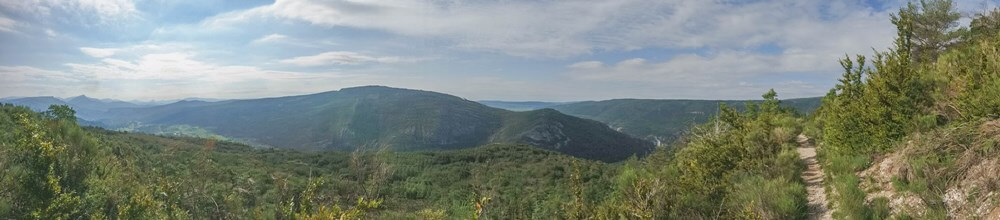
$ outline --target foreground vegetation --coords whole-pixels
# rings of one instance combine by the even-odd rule
[[[491,143],[513,143],[526,144],[583,158],[616,163],[634,155],[643,156],[653,150],[654,144],[616,131],[599,122],[570,116],[550,109],[516,112],[493,108],[455,96],[435,92],[379,86],[363,86],[307,95],[211,102],[184,101],[163,105],[139,108],[118,108],[108,110],[95,124],[108,129],[136,131],[145,133],[194,135],[202,137],[224,137],[230,140],[269,147],[310,151],[351,151],[365,145],[383,146],[395,151],[455,150],[475,147]]]
[[[610,165],[572,158],[558,153],[521,145],[492,145],[461,151],[411,153],[367,152],[346,153],[342,152],[310,153],[271,149],[256,149],[240,144],[209,139],[152,136],[77,127],[69,113],[55,113],[69,109],[57,107],[45,114],[37,114],[24,107],[0,106],[0,127],[16,132],[3,134],[0,145],[3,151],[0,166],[5,171],[0,180],[0,216],[43,219],[88,217],[125,219],[206,217],[211,218],[297,218],[316,215],[391,218],[414,218],[418,216],[453,216],[460,219],[478,216],[533,218],[550,218],[558,215],[562,204],[570,198],[569,175],[575,175],[575,183],[590,189],[579,193],[587,200],[601,200],[610,182],[605,177],[614,175]]]
[[[594,212],[583,214],[600,219],[774,219],[800,219],[806,217],[806,194],[804,185],[799,175],[803,167],[795,150],[795,138],[801,130],[801,121],[795,117],[794,111],[780,106],[775,93],[772,91],[764,95],[765,101],[759,104],[747,104],[745,112],[739,112],[723,106],[717,123],[710,123],[694,128],[682,145],[675,148],[661,148],[652,155],[640,161],[632,161],[625,164],[616,180],[615,190],[607,199],[595,205]]]
[[[779,217],[802,217],[805,191],[796,175],[800,169],[792,140],[800,129],[792,111],[781,108],[773,92],[765,95],[766,101],[759,105],[751,105],[742,113],[725,107],[718,127],[700,126],[686,146],[672,152],[663,147],[652,156],[642,160],[632,159],[621,166],[579,159],[529,146],[499,144],[458,151],[392,153],[384,150],[312,153],[274,149],[257,149],[241,144],[210,139],[155,136],[78,127],[72,108],[53,105],[49,111],[36,113],[27,108],[8,105],[0,106],[0,127],[13,132],[0,135],[0,168],[6,171],[0,178],[0,214],[7,217],[43,219],[66,218],[100,218],[123,219],[148,218],[349,218],[516,218],[520,219],[583,218],[705,218],[756,215]],[[777,195],[781,199],[766,198]]]
[[[834,217],[849,219],[916,218],[927,219],[957,218],[956,210],[970,208],[946,204],[944,197],[948,190],[972,186],[959,186],[970,166],[996,155],[991,149],[996,147],[996,133],[990,133],[989,122],[1000,116],[1000,40],[1000,11],[977,14],[969,27],[958,28],[959,16],[952,1],[936,0],[909,4],[894,15],[892,21],[898,28],[898,36],[891,50],[877,53],[870,64],[864,56],[842,60],[845,72],[838,86],[827,95],[812,124],[814,134],[822,139],[822,148],[835,205],[838,209]],[[995,188],[976,189],[980,195],[995,193]],[[879,187],[879,182],[891,182],[888,187]],[[983,199],[972,195],[969,200]],[[981,209],[989,210],[994,207],[988,206]],[[964,199],[967,195],[955,195]]]
[[[759,103],[761,100],[731,101],[703,100],[667,100],[645,99],[614,99],[612,100],[578,102],[546,106],[569,115],[600,121],[624,133],[658,143],[665,146],[670,146],[681,137],[694,125],[710,122],[720,112],[718,107],[721,102],[741,111],[745,102]],[[782,105],[795,109],[800,113],[810,113],[820,105],[820,97],[783,100]]]

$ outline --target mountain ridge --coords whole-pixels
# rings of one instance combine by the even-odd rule
[[[191,125],[220,135],[276,147],[304,150],[353,150],[363,146],[377,147],[384,146],[403,151],[459,149],[501,142],[524,143],[584,158],[607,161],[619,161],[634,155],[642,156],[652,150],[652,144],[612,130],[599,122],[566,115],[554,110],[543,110],[516,112],[494,108],[456,96],[431,91],[404,89],[381,86],[361,86],[313,94],[213,102],[184,102],[141,108],[112,108],[108,114],[115,116],[99,121],[112,129],[135,123],[154,125]]]
[[[668,144],[678,138],[693,125],[708,122],[715,115],[720,104],[725,104],[736,109],[743,110],[743,103],[760,103],[762,100],[704,100],[682,99],[613,99],[598,101],[584,101],[552,106],[551,108],[566,114],[599,121],[624,133],[661,144]],[[820,105],[820,97],[781,100],[783,106],[795,109],[801,113],[810,113]]]

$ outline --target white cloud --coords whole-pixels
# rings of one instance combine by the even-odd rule
[[[331,72],[317,73],[303,73],[274,71],[234,66],[219,65],[190,60],[187,55],[167,54],[158,54],[149,56],[147,61],[131,62],[111,59],[95,64],[71,64],[71,71],[57,71],[25,66],[0,66],[0,85],[0,97],[49,95],[54,96],[71,96],[83,94],[99,97],[105,97],[128,100],[173,99],[191,97],[239,98],[255,98],[271,96],[306,94],[327,91],[343,87],[361,84],[358,79],[364,79],[364,75],[354,75]],[[198,66],[174,69],[162,65],[171,62],[176,62]],[[176,71],[191,71],[189,70],[207,71],[211,72],[181,74]],[[113,73],[104,73],[109,70],[121,71]],[[149,75],[159,75],[154,78]]]
[[[114,17],[126,15],[130,15],[136,13],[136,9],[134,3],[130,0],[77,0],[77,7],[82,8],[90,9],[98,13],[102,17]]]
[[[280,46],[294,46],[304,48],[328,48],[332,46],[340,46],[340,44],[336,43],[332,40],[306,39],[291,37],[286,35],[274,33],[275,34],[269,34],[253,40],[249,43],[257,45],[273,44],[275,45],[280,44]]]
[[[95,84],[84,77],[74,74],[61,71],[47,70],[34,67],[24,66],[0,66],[0,86],[0,96],[27,96],[50,95],[63,96],[78,95],[80,91],[84,91],[89,88],[93,88]]]
[[[332,51],[313,55],[296,57],[278,61],[281,63],[302,66],[318,66],[335,64],[338,65],[355,65],[365,63],[389,63],[412,62],[418,61],[423,59],[401,57],[389,56],[380,57],[376,56],[371,56],[355,52],[345,51]]]
[[[206,81],[232,82],[250,79],[271,80],[314,77],[320,76],[300,73],[266,70],[257,67],[237,65],[219,65],[194,59],[195,54],[182,52],[147,54],[134,61],[127,61],[119,59],[107,58],[102,59],[100,63],[82,64],[73,63],[67,64],[74,72],[98,79],[167,80]]]
[[[81,47],[80,49],[83,53],[93,57],[100,58],[111,56],[115,54],[116,52],[120,50],[121,49],[115,48],[99,48]]]
[[[624,60],[612,65],[607,65],[599,61],[587,61],[575,63],[567,66],[569,76],[574,78],[590,80],[623,81],[646,82],[657,83],[672,82],[689,84],[710,83],[720,81],[731,81],[769,74],[792,73],[809,73],[816,70],[807,65],[800,64],[814,62],[808,58],[796,59],[790,59],[782,56],[762,55],[736,51],[726,51],[710,56],[706,56],[691,54],[679,55],[662,62],[650,62],[641,58],[636,58]],[[828,62],[836,62],[834,59]]]
[[[0,31],[7,32],[16,33],[18,32],[14,29],[17,24],[17,22],[12,19],[0,15]]]
[[[139,15],[134,3],[130,0],[0,0],[0,7],[6,8],[23,13],[28,13],[43,19],[50,18],[53,11],[69,12],[71,14],[78,15],[82,12],[91,13],[96,17],[103,22],[134,17]]]
[[[892,30],[886,12],[872,10],[860,1],[783,0],[736,3],[725,1],[682,0],[658,1],[631,0],[613,1],[484,1],[466,2],[394,0],[372,1],[341,0],[333,1],[305,0],[278,0],[274,4],[220,15],[204,20],[203,25],[217,27],[258,19],[277,18],[296,20],[327,27],[347,27],[380,30],[407,36],[439,38],[451,41],[456,48],[496,52],[525,57],[565,57],[588,54],[605,50],[628,50],[653,47],[668,48],[696,48],[737,49],[769,44],[778,44],[783,47],[810,47],[824,41],[839,42],[846,38],[867,48],[884,46],[886,36],[859,34],[861,30],[838,32],[827,30],[829,26],[853,25],[860,28],[877,27]],[[797,31],[823,33],[804,36]]]
[[[582,61],[584,62],[580,62],[574,63],[566,67],[573,69],[597,69],[603,67],[604,65],[602,62],[598,61]]]
[[[328,28],[353,28],[382,31],[400,36],[430,39],[449,48],[469,51],[502,53],[513,56],[535,58],[571,58],[609,52],[645,49],[666,49],[663,53],[669,59],[660,59],[655,56],[614,60],[583,60],[566,66],[565,79],[591,88],[599,82],[620,85],[605,87],[623,92],[622,97],[661,91],[667,88],[680,97],[749,97],[772,87],[786,87],[796,96],[821,94],[840,72],[838,60],[846,54],[870,54],[872,49],[883,50],[890,44],[896,32],[887,15],[895,11],[894,7],[876,9],[861,0],[783,0],[736,2],[732,1],[676,0],[651,1],[639,0],[604,1],[464,1],[383,0],[379,1],[352,0],[332,1],[306,0],[278,0],[270,5],[219,15],[202,21],[205,27],[229,27],[270,19],[297,21]],[[373,57],[357,54],[320,54],[313,56],[292,58],[281,62],[298,65],[357,64]],[[563,86],[565,90],[581,94],[591,94],[575,86]]]
[[[821,95],[829,85],[825,83],[819,84],[814,80],[807,82],[802,79],[821,79],[820,83],[826,80],[832,83],[834,79],[827,79],[831,71],[824,71],[836,68],[836,58],[821,56],[803,56],[792,54],[778,54],[774,55],[758,54],[741,51],[724,51],[708,55],[682,54],[663,61],[653,62],[640,58],[627,59],[609,65],[599,61],[584,61],[567,65],[564,75],[584,83],[623,83],[638,86],[651,86],[661,88],[668,88],[674,97],[701,98],[718,98],[722,97],[739,98],[752,98],[770,88],[778,89],[780,93],[797,97]]]
[[[7,82],[32,81],[68,81],[75,82],[82,81],[83,78],[76,75],[60,71],[47,70],[26,66],[0,66],[0,82],[6,81]],[[9,83],[4,85],[10,85]]]
[[[189,44],[183,43],[144,43],[140,44],[117,47],[104,47],[100,48],[94,47],[81,47],[79,48],[81,52],[89,56],[97,58],[104,58],[113,56],[120,57],[137,57],[149,54],[157,54],[172,53],[180,51],[185,51],[196,50],[197,48]]]
[[[274,33],[276,34],[272,34],[264,36],[253,41],[253,43],[257,43],[258,44],[262,43],[275,42],[283,40],[287,38],[289,38],[285,35],[278,34]]]
[[[99,84],[91,88],[70,90],[76,93],[82,93],[102,97],[111,97],[123,99],[169,99],[190,97],[246,98],[311,93],[333,90],[332,85],[342,86],[354,83],[356,79],[368,77],[362,74],[352,74],[336,72],[301,72],[272,70],[255,66],[218,64],[199,58],[198,54],[189,50],[175,48],[170,50],[160,48],[154,53],[143,54],[136,56],[121,56],[105,57],[95,63],[71,63],[65,64],[69,69],[65,73]],[[47,94],[71,95],[57,92],[43,93],[45,91],[58,91],[59,80],[42,80],[46,84],[28,89],[36,95],[40,93]],[[24,79],[14,80],[9,84],[16,85],[26,85],[25,79],[37,79],[41,77],[36,74],[26,74]],[[0,91],[0,96],[15,94],[20,94],[20,90],[12,92]],[[139,45],[124,48],[149,48],[155,46],[145,45]],[[137,49],[131,53],[142,52]]]
[[[423,80],[365,81],[367,85],[391,83],[482,97],[515,94],[525,99],[555,97],[574,99],[625,97],[655,97],[666,94],[672,97],[694,98],[749,97],[771,86],[786,86],[806,94],[824,93],[828,87],[815,85],[840,75],[837,60],[845,54],[870,53],[872,48],[881,49],[890,43],[895,30],[888,20],[888,14],[896,9],[873,9],[860,0],[771,0],[767,1],[639,0],[521,1],[357,0],[278,0],[270,5],[221,14],[174,32],[169,25],[156,30],[178,34],[165,37],[151,37],[148,42],[177,40],[207,47],[203,48],[148,44],[113,48],[115,42],[105,42],[78,49],[100,61],[69,64],[66,72],[108,82],[146,80],[197,85],[174,90],[208,92],[202,88],[226,84],[211,92],[228,93],[221,88],[233,88],[246,82],[269,81],[301,82],[310,77],[332,78],[328,75],[270,70],[275,53],[245,54],[227,44],[213,44],[221,39],[262,44],[253,49],[272,49],[280,46],[283,54],[309,55],[297,57],[282,55],[277,63],[302,66],[343,65],[412,62],[426,58],[392,56],[456,50],[463,56],[469,51],[505,54],[520,57],[562,59],[554,62],[539,62],[483,56],[457,57],[455,64],[440,68],[429,65]],[[0,10],[15,14],[6,26],[0,15],[0,31],[37,27],[40,36],[45,25],[36,26],[26,13],[44,14],[40,19],[55,22],[86,18],[82,23],[93,24],[92,14],[100,14],[103,21],[144,14],[137,11],[131,1],[62,0],[0,0]],[[360,37],[390,35],[387,40],[370,43],[352,34],[341,36],[318,36],[315,30],[297,31],[304,24],[325,33],[356,33],[355,29],[364,29]],[[550,65],[540,69],[490,66],[495,63],[534,64],[541,66],[567,63],[565,73],[549,77]],[[480,85],[501,84],[488,94],[480,87],[454,83],[472,77],[479,77]],[[400,47],[385,45],[425,42],[406,46],[421,47],[402,53],[386,53]],[[406,75],[418,70],[399,68],[371,74]],[[301,89],[292,82],[290,87],[266,87],[265,91]],[[155,94],[151,89],[139,87],[129,91],[142,91],[146,95]],[[191,34],[193,28],[203,28],[211,34]],[[392,69],[402,65],[370,65]],[[172,86],[156,87],[168,94]],[[232,65],[219,60],[251,63]],[[504,67],[518,73],[506,75]],[[641,53],[619,53],[639,49]],[[332,32],[325,28],[350,30]],[[286,36],[273,31],[280,31],[297,37]],[[786,79],[775,75],[796,75]],[[234,53],[247,57],[231,58]],[[451,78],[468,73],[466,78]]]

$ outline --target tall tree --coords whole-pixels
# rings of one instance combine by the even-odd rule
[[[970,37],[973,39],[983,39],[989,37],[997,36],[1000,32],[1000,9],[993,8],[995,9],[981,12],[976,14],[970,24]]]
[[[902,25],[897,22],[905,22],[909,23],[910,28],[906,29],[904,34],[912,43],[911,51],[913,60],[921,62],[935,61],[939,54],[947,48],[960,42],[962,37],[967,31],[965,28],[960,28],[958,21],[962,16],[956,9],[955,3],[951,0],[922,0],[917,3],[912,2],[908,3],[906,7],[901,8],[898,17],[893,22],[898,26]]]
[[[929,25],[944,12],[951,12],[951,1],[921,1],[920,11],[912,2],[908,7],[902,8],[898,14],[892,16],[892,23],[897,26],[897,37],[890,51],[876,53],[870,67],[866,65],[864,56],[858,56],[856,65],[849,58],[840,61],[846,72],[835,89],[824,101],[830,106],[824,118],[824,136],[833,148],[849,154],[881,152],[891,147],[891,143],[901,138],[913,128],[913,117],[919,115],[929,104],[931,99],[930,84],[924,79],[914,61],[936,59],[938,50],[928,50],[927,44],[939,45],[943,42],[933,33],[944,33],[929,31]],[[921,54],[922,58],[912,58]]]
[[[67,105],[51,105],[48,109],[44,114],[50,117],[57,119],[65,120],[75,122],[76,120],[75,112],[72,108]]]

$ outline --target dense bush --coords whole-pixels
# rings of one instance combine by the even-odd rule
[[[959,17],[953,2],[946,0],[935,0],[909,4],[892,16],[898,35],[892,48],[884,52],[877,52],[872,63],[868,64],[863,56],[841,61],[845,71],[840,83],[825,97],[814,121],[810,123],[822,141],[822,155],[830,187],[837,194],[829,196],[837,203],[836,216],[849,219],[878,219],[888,217],[879,199],[869,199],[859,187],[860,180],[856,173],[867,168],[875,157],[898,150],[899,146],[914,141],[909,137],[950,127],[969,121],[1000,117],[1000,60],[998,55],[996,30],[1000,30],[996,11],[976,15],[969,29],[957,27]],[[956,154],[955,149],[938,149],[931,152],[909,158],[909,165],[915,179],[897,182],[898,190],[916,192],[930,208],[925,218],[941,215],[945,211],[940,198],[949,176],[956,173],[947,169]]]
[[[0,176],[0,216],[20,219],[87,218],[136,219],[161,218],[195,218],[240,219],[255,217],[286,219],[317,218],[415,218],[419,216],[465,218],[479,216],[492,218],[549,219],[563,215],[564,204],[570,200],[570,175],[576,175],[580,201],[600,201],[610,189],[610,177],[615,175],[613,165],[577,159],[558,153],[527,146],[499,144],[458,151],[392,153],[387,151],[314,153],[269,149],[255,149],[246,145],[209,139],[153,136],[77,127],[69,114],[37,114],[26,108],[6,105],[0,108],[0,128],[14,132],[0,134],[0,169],[6,170]]]
[[[795,117],[794,111],[781,107],[775,93],[772,91],[764,95],[765,101],[759,104],[748,103],[744,112],[735,111],[723,105],[718,120],[694,128],[679,147],[660,149],[641,161],[626,162],[616,182],[614,192],[596,208],[595,217],[599,219],[709,219],[720,218],[727,219],[740,218],[763,219],[798,219],[806,217],[806,191],[799,174],[803,168],[794,149],[797,145],[794,138],[801,132],[801,121]]]

